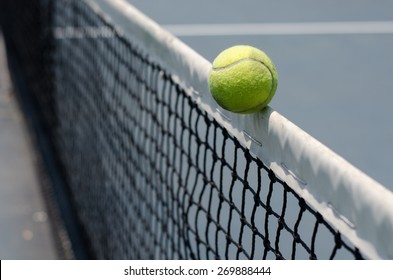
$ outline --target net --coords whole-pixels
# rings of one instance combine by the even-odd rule
[[[392,194],[319,143],[270,108],[261,113],[250,116],[240,116],[221,111],[210,98],[206,80],[211,64],[122,0],[84,0],[40,1],[4,0],[0,4],[3,31],[10,50],[15,56],[25,77],[27,92],[31,97],[45,128],[45,135],[51,143],[91,256],[100,259],[300,259],[393,258],[391,237],[393,232]]]

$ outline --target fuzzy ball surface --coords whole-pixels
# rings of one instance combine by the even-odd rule
[[[246,114],[258,112],[267,106],[272,99],[276,91],[278,78],[275,68],[271,60],[263,51],[251,46],[241,45],[234,46],[225,50],[218,55],[213,62],[212,68],[209,75],[209,85],[212,96],[221,107],[227,110],[235,113]]]

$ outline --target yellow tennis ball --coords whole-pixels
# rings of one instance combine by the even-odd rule
[[[220,106],[225,109],[236,113],[245,114],[254,113],[259,111],[266,107],[273,97],[276,91],[278,78],[274,65],[268,56],[263,51],[250,46],[241,45],[234,46],[225,50],[218,55],[213,62],[209,77],[209,86],[213,97]]]

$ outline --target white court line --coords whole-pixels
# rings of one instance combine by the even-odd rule
[[[260,23],[226,24],[191,24],[169,25],[164,25],[164,28],[176,36],[216,36],[239,35],[299,35],[352,34],[393,34],[393,21],[356,21],[352,22],[313,22],[291,23]]]

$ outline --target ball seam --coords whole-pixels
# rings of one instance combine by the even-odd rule
[[[269,68],[269,72],[271,72],[269,67],[262,61],[254,58],[244,58],[242,59],[241,59],[225,66],[221,67],[212,67],[212,70],[217,71],[219,71],[224,70],[241,63],[245,61],[251,61],[258,62],[265,66],[268,70]]]
[[[264,104],[270,97],[275,86],[275,82],[272,70],[267,66],[264,62],[257,59],[251,58],[244,58],[240,60],[239,60],[225,66],[221,67],[212,67],[212,71],[216,71],[218,72],[222,70],[225,70],[229,68],[245,61],[252,61],[260,63],[265,67],[267,68],[270,74],[272,82],[268,97],[262,102],[257,105],[253,107],[249,108],[239,111],[234,111],[232,112],[239,113],[243,113],[257,108]]]

